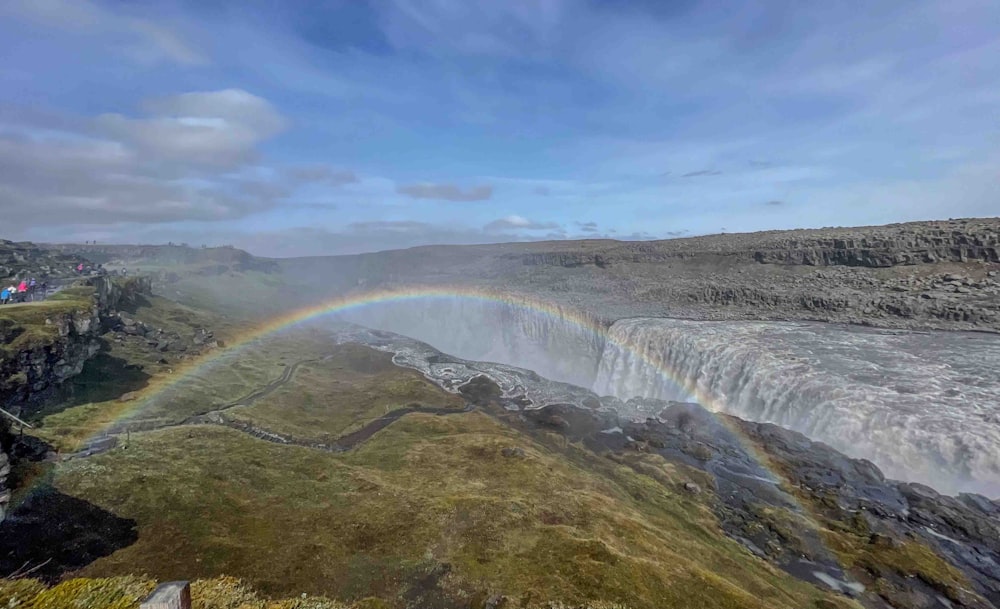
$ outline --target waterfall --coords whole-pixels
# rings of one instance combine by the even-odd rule
[[[400,303],[386,303],[344,316],[347,320],[411,337],[432,345],[440,351],[466,359],[502,363],[530,369],[547,378],[588,388],[592,385],[603,348],[603,335],[565,319],[580,316],[553,305],[551,313],[543,313],[522,304],[514,295],[508,301],[491,301],[457,298],[436,298]]]
[[[736,322],[702,322],[656,318],[618,320],[606,332],[593,332],[594,319],[580,326],[569,311],[540,312],[511,297],[508,302],[460,298],[433,298],[375,306],[350,314],[348,320],[415,338],[449,354],[471,360],[488,361],[531,369],[544,377],[626,400],[634,397],[701,402],[704,407],[754,421],[775,423],[826,443],[851,456],[872,460],[890,477],[923,482],[945,492],[974,491],[993,496],[1000,495],[1000,340],[994,335],[947,332],[894,332],[814,323]]]
[[[996,336],[946,332],[925,333],[880,331],[807,323],[703,322],[663,319],[628,319],[613,323],[593,387],[596,392],[625,399],[635,396],[680,400],[699,398],[707,408],[729,413],[748,420],[775,423],[825,442],[850,456],[871,459],[891,477],[924,482],[944,491],[970,490],[994,496],[1000,494],[1000,416],[995,409],[1000,402],[1000,341]]]

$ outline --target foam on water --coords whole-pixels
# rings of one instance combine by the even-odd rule
[[[974,333],[886,331],[818,323],[704,322],[651,318],[619,320],[598,334],[554,316],[542,317],[510,303],[455,300],[446,302],[409,302],[366,308],[355,321],[418,338],[443,351],[468,359],[493,361],[528,368],[544,376],[585,387],[624,400],[639,398],[691,401],[750,420],[775,423],[821,440],[849,455],[873,460],[889,477],[923,482],[949,494],[965,490],[1000,497],[1000,336]],[[653,415],[639,399],[622,404],[623,414],[637,418]]]
[[[635,395],[679,401],[688,397],[680,385],[655,378],[649,359],[660,362],[695,384],[700,392],[713,396],[715,407],[749,420],[776,423],[825,442],[847,454],[872,460],[890,477],[925,482],[944,492],[973,491],[992,496],[1000,495],[1000,338],[993,335],[969,333],[884,331],[813,323],[701,322],[661,319],[628,319],[613,324],[594,384],[595,391],[624,398]]]

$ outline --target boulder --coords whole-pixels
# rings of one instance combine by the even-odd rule
[[[519,447],[506,447],[502,449],[501,453],[504,457],[511,458],[527,458],[527,453],[523,448]]]
[[[141,603],[140,609],[191,609],[191,596],[189,583],[185,581],[177,581],[160,584],[146,600]]]

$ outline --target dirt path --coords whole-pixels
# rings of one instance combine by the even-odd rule
[[[224,414],[230,409],[242,406],[249,406],[279,389],[291,380],[300,366],[328,359],[332,356],[297,361],[284,369],[277,379],[237,400],[221,407],[190,416],[179,422],[145,426],[141,424],[133,427],[125,425],[110,429],[106,434],[89,442],[82,450],[60,457],[62,461],[88,457],[110,451],[118,445],[118,438],[129,431],[142,432],[191,425],[219,425],[240,431],[259,439],[279,444],[301,446],[331,452],[343,452],[354,448],[371,438],[374,434],[406,415],[413,413],[431,414],[439,416],[469,412],[474,408],[472,404],[466,404],[465,408],[459,410],[446,408],[412,405],[397,409],[369,422],[357,430],[339,437],[331,443],[326,443],[297,437],[259,427],[248,421],[233,419]]]

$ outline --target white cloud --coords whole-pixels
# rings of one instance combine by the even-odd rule
[[[553,222],[537,222],[518,215],[509,215],[509,216],[492,221],[486,224],[483,229],[488,232],[499,232],[511,230],[547,230],[560,229],[560,224]]]
[[[239,89],[214,92],[190,93],[153,100],[145,106],[159,115],[148,118],[131,118],[120,115],[104,115],[74,131],[70,120],[61,129],[36,129],[26,125],[0,132],[0,209],[7,232],[37,224],[88,224],[146,222],[153,224],[185,220],[206,221],[228,220],[269,209],[285,198],[296,185],[262,175],[256,177],[246,164],[257,156],[257,144],[282,129],[286,121],[267,101]]]
[[[397,186],[397,192],[416,199],[430,199],[460,202],[470,202],[488,200],[493,196],[493,186],[489,185],[477,186],[464,190],[457,185],[451,184],[419,183],[421,184],[401,185]]]
[[[96,119],[97,128],[112,138],[125,142],[150,155],[168,160],[211,165],[230,166],[253,160],[258,142],[279,133],[288,123],[266,100],[239,89],[228,89],[220,91],[188,93],[151,100],[143,106],[156,116],[148,118],[132,118],[117,114],[103,114]]]

